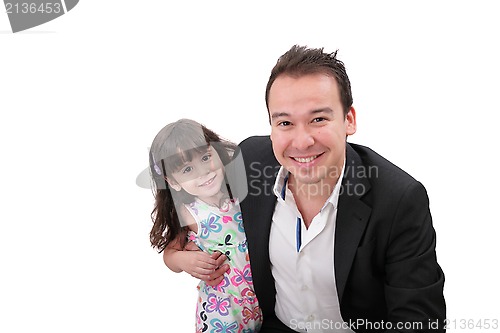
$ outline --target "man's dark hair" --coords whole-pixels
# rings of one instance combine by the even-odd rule
[[[266,93],[265,97],[266,105],[269,112],[269,93],[272,85],[278,76],[282,75],[286,75],[297,78],[305,75],[321,73],[332,77],[336,80],[339,90],[341,101],[343,108],[344,116],[348,114],[349,109],[352,105],[353,101],[350,82],[344,66],[343,62],[336,58],[337,52],[329,53],[325,53],[322,48],[309,48],[305,46],[294,45],[291,49],[281,56],[272,70],[266,89]]]

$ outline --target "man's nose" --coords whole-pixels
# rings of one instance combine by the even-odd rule
[[[294,136],[293,141],[294,148],[298,149],[299,150],[305,150],[313,145],[315,141],[311,131],[303,127],[299,127],[292,135]]]

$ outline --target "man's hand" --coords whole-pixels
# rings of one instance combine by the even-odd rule
[[[229,269],[229,265],[224,263],[228,257],[217,251],[209,255],[203,252],[192,242],[188,242],[183,250],[188,251],[194,251],[191,253],[195,253],[198,255],[188,257],[190,262],[185,265],[190,271],[183,269],[185,271],[195,278],[202,280],[208,285],[214,287],[221,283],[224,277],[224,273]]]

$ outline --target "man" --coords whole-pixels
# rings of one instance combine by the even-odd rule
[[[403,171],[366,147],[346,143],[347,136],[356,133],[356,113],[353,107],[350,84],[343,63],[336,59],[336,53],[328,54],[319,49],[294,46],[279,59],[271,74],[266,91],[266,100],[271,126],[271,137],[251,137],[240,144],[249,183],[249,193],[241,205],[250,254],[254,285],[264,315],[264,326],[261,332],[303,332],[352,330],[358,332],[393,330],[398,331],[441,331],[445,315],[445,303],[443,295],[444,275],[436,260],[434,232],[427,195],[423,186]],[[279,170],[276,179],[274,170]]]
[[[254,287],[263,312],[264,322],[261,332],[368,332],[372,331],[441,332],[445,315],[445,303],[443,295],[444,275],[436,260],[435,237],[426,191],[422,185],[406,173],[368,148],[346,142],[346,138],[356,132],[356,113],[353,107],[350,84],[343,63],[336,58],[336,53],[328,54],[319,49],[294,46],[279,59],[271,74],[266,91],[266,100],[271,128],[271,137],[251,137],[240,144],[249,186],[248,194],[241,204],[250,257]],[[221,274],[219,269],[212,278]]]

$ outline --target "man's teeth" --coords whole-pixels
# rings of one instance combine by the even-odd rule
[[[312,161],[316,158],[317,158],[318,155],[314,155],[316,156],[313,156],[305,158],[295,158],[293,159],[301,163],[307,163]]]

